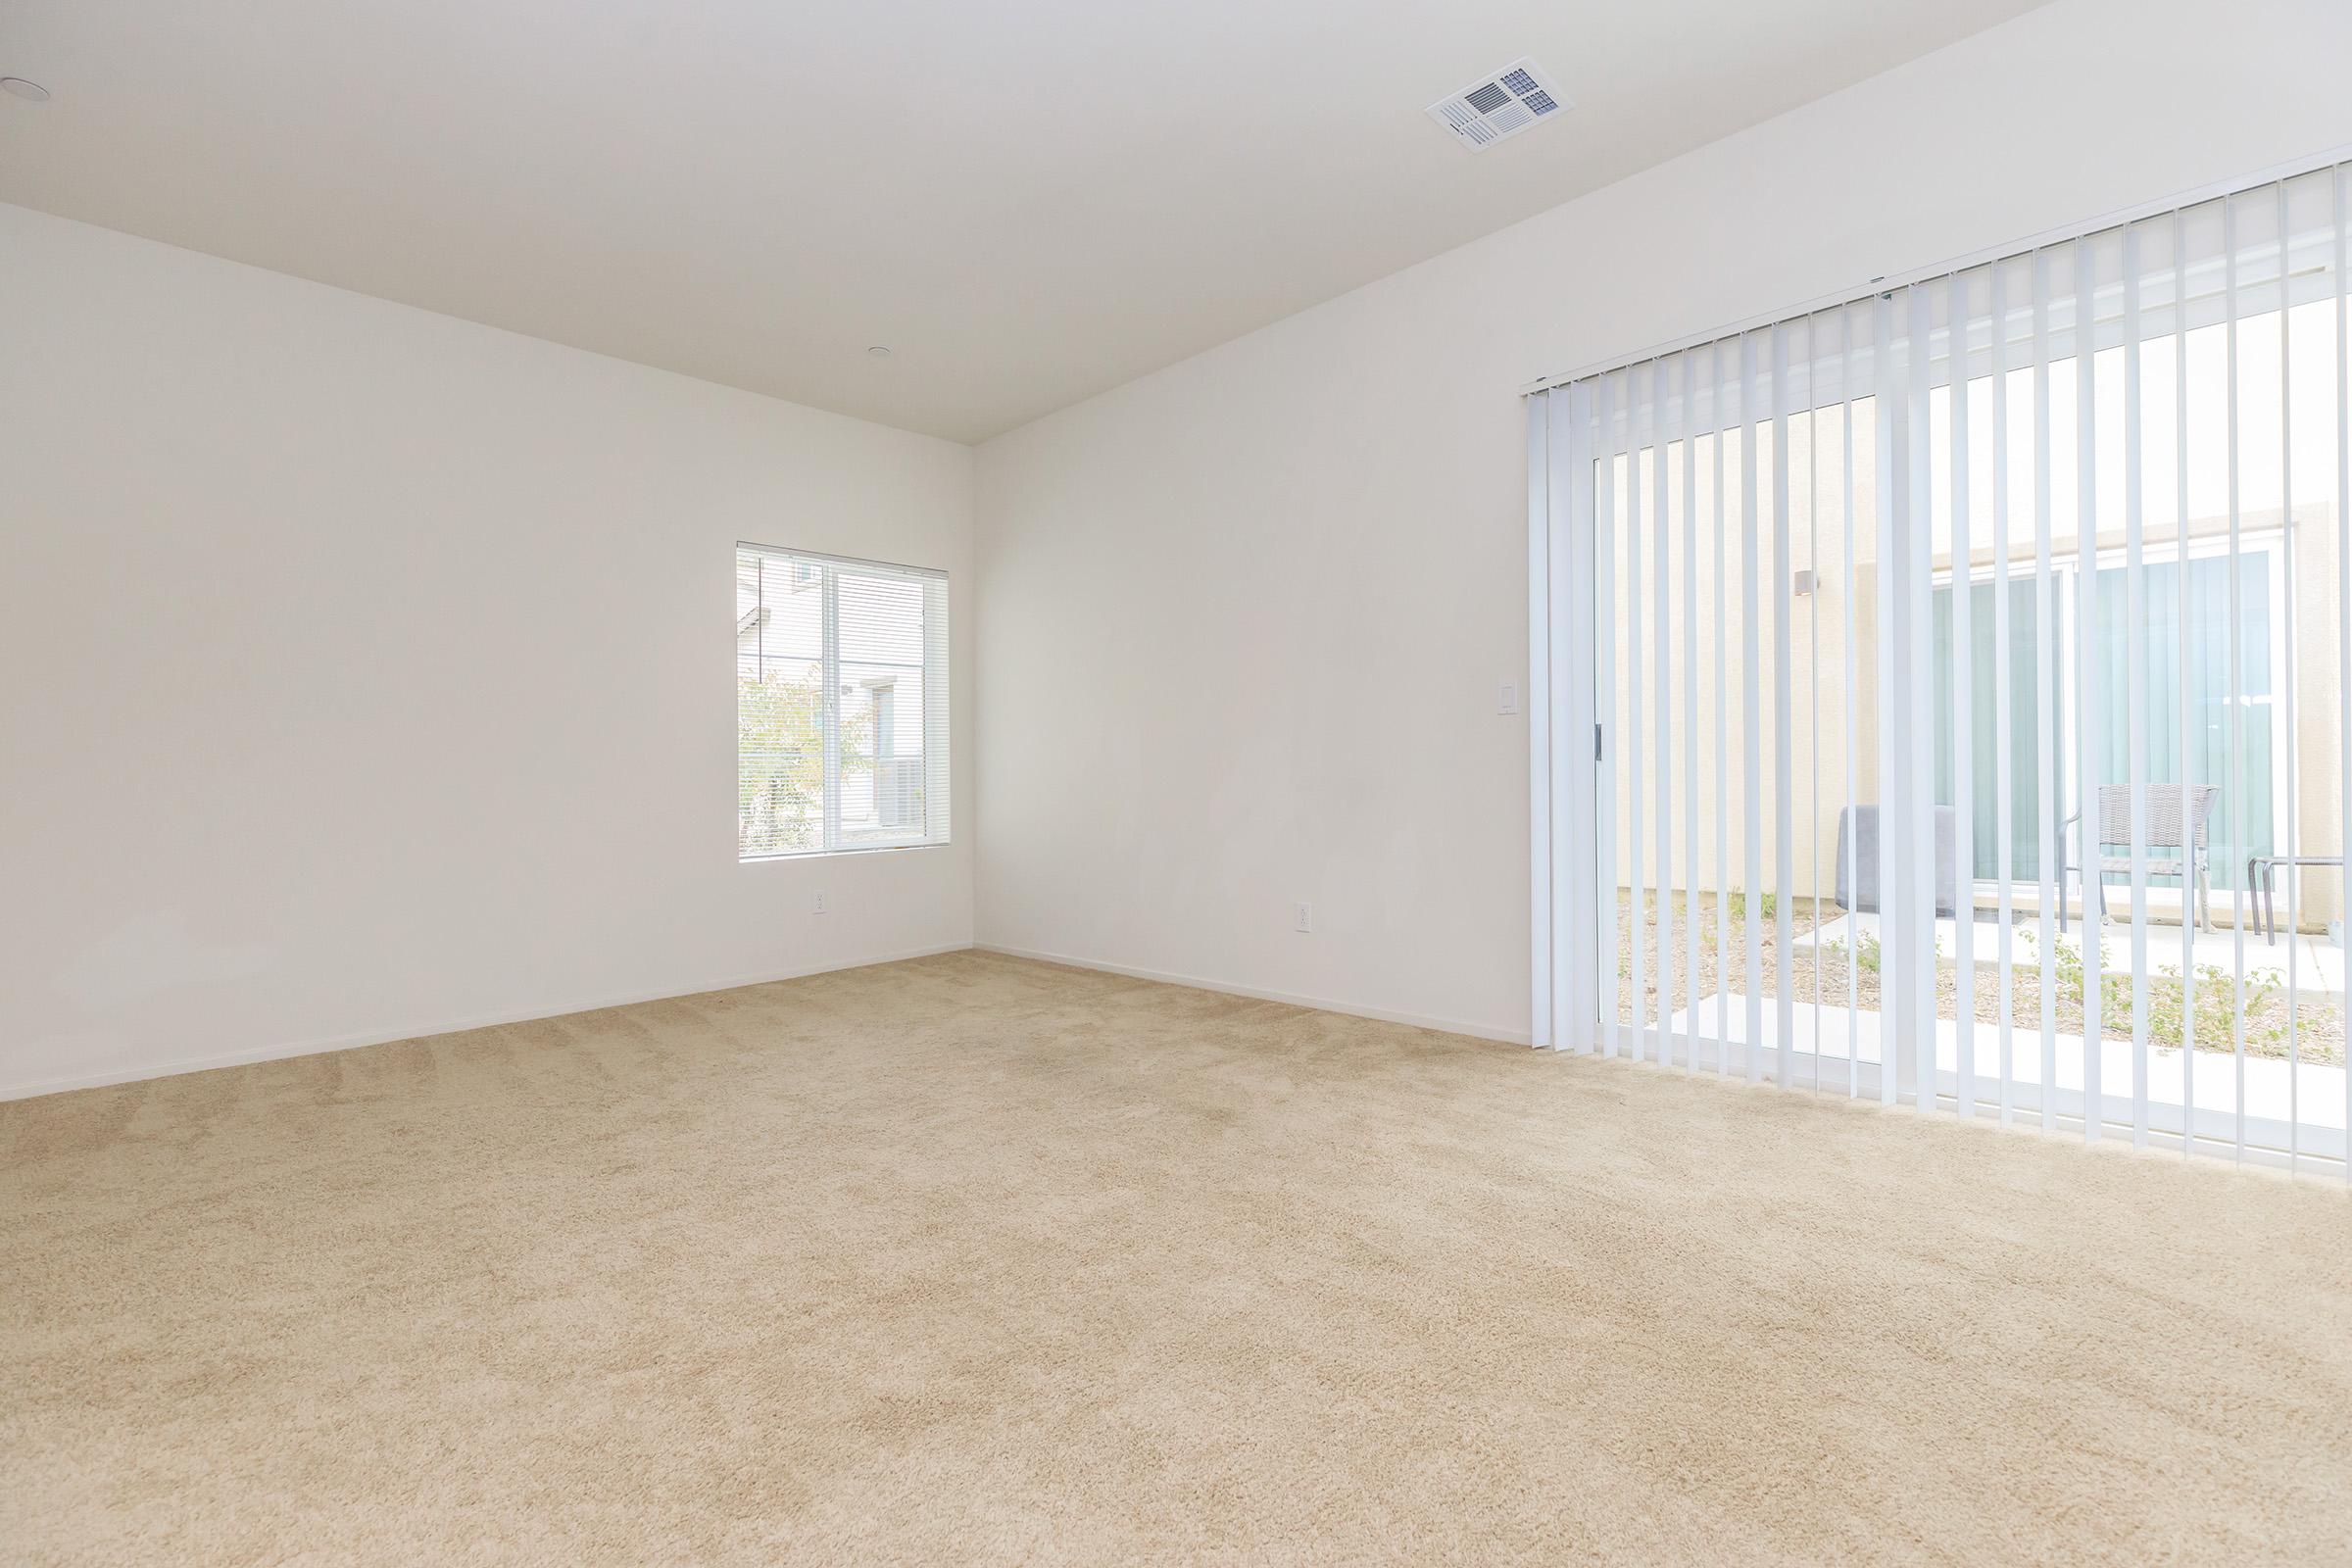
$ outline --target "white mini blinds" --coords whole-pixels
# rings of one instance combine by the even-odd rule
[[[739,853],[742,859],[943,843],[949,839],[948,583],[942,572],[739,544],[736,559]]]
[[[2346,814],[2352,808],[2352,166],[2336,166],[2145,216],[1576,379],[1533,397],[1529,437],[1536,1041],[1946,1111],[2346,1174]]]

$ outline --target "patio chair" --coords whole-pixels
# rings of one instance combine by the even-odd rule
[[[2211,929],[2208,826],[2222,792],[2217,785],[2154,784],[2145,786],[2145,851],[2168,850],[2182,852],[2178,858],[2144,860],[2145,876],[2181,880],[2184,905],[2189,891],[2185,880],[2194,874],[2197,928]],[[2105,876],[2129,876],[2132,869],[2130,785],[2103,785],[2098,788],[2097,870],[2083,877],[2083,901],[2087,911],[2095,895],[2098,919],[2105,920]],[[2058,914],[2061,931],[2068,927],[2064,891],[2069,869],[2067,861],[2069,835],[2080,836],[2081,810],[2066,819],[2060,838],[2056,884],[2060,891]],[[2077,863],[2087,865],[2087,852]]]

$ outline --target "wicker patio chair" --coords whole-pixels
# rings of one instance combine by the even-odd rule
[[[2184,852],[2177,858],[2145,858],[2146,877],[2183,880],[2183,899],[2187,898],[2186,878],[2193,873],[2197,903],[2196,917],[2199,929],[2211,929],[2208,826],[2222,792],[2216,785],[2150,784],[2144,788],[2146,823],[2143,850]],[[2099,786],[2096,871],[2084,877],[2083,900],[2087,910],[2095,897],[2099,919],[2105,918],[2105,876],[2129,876],[2132,869],[2130,785]],[[2068,923],[2063,892],[2068,873],[2068,840],[2080,836],[2081,811],[2068,818],[2060,839],[2057,884],[2061,894],[2058,913],[2062,931]]]

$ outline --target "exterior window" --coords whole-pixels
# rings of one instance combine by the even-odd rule
[[[944,843],[949,839],[947,579],[939,571],[830,558],[747,544],[736,548],[739,855],[743,859]]]
[[[2271,611],[2281,596],[2286,541],[2276,531],[2245,530],[2235,559],[2240,646],[2235,703],[2230,690],[2230,556],[2209,537],[2191,549],[2183,590],[2180,551],[2170,540],[2143,547],[2144,611],[2133,634],[2126,565],[2111,549],[2099,555],[2093,649],[2105,692],[2126,692],[2132,659],[2140,663],[2145,781],[2160,787],[2178,785],[2184,757],[2191,783],[2230,776],[2230,708],[2237,708],[2247,789],[2219,795],[2206,824],[2213,887],[2245,892],[2248,867],[2281,853],[2285,780],[2273,762],[2286,748],[2272,728],[2283,706],[2271,674],[2284,663],[2283,619]],[[2060,800],[2076,798],[2080,564],[2070,561],[2053,568],[2054,657],[2045,670],[2034,641],[2036,584],[2030,572],[2012,577],[2008,669],[2011,686],[2009,875],[2016,881],[2039,880],[2039,742],[2036,703],[2049,694],[2062,739],[2052,773]],[[1956,802],[1955,620],[1949,569],[1938,573],[1933,608],[1936,801]],[[1973,880],[1993,884],[2001,874],[1994,716],[1989,700],[1973,705]],[[1985,563],[1972,572],[1973,685],[1980,694],[1993,691],[1995,664],[1992,568]],[[2131,777],[2131,717],[2123,703],[2109,702],[2094,728],[2095,762],[2101,779]],[[2181,849],[2166,844],[2146,851],[2160,877],[2172,878]],[[2184,603],[2188,659],[2179,659]],[[2187,747],[2181,745],[2179,715],[2187,713]]]

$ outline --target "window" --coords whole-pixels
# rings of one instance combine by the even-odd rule
[[[2281,853],[2284,777],[2273,763],[2287,744],[2272,730],[2280,709],[2271,672],[2284,665],[2283,621],[2270,607],[2279,602],[2287,539],[2277,531],[2242,530],[2235,576],[2239,614],[2238,695],[2233,704],[2228,684],[2231,556],[2201,541],[2193,547],[2183,587],[2178,545],[2165,541],[2143,547],[2144,606],[2133,637],[2128,564],[2112,550],[2099,553],[2094,650],[2106,693],[2127,691],[2133,658],[2141,665],[2145,782],[2161,787],[2180,783],[2183,765],[2192,784],[2224,780],[2232,763],[2227,743],[2231,708],[2237,708],[2248,781],[2242,801],[2226,792],[2216,801],[2206,827],[2214,887],[2243,891],[2247,866]],[[2013,879],[2039,880],[2037,701],[2041,691],[2053,692],[2059,737],[2075,737],[2081,566],[2070,561],[2052,568],[2054,655],[2050,671],[2040,670],[2034,628],[2035,583],[2030,574],[2011,582],[2010,855]],[[1936,689],[1936,801],[1947,806],[1957,800],[1953,609],[1949,569],[1937,572],[1933,629]],[[1974,880],[1994,885],[2000,875],[1993,705],[1979,700],[1973,717]],[[1973,572],[1974,689],[1988,694],[1994,677],[1992,565],[1987,562]],[[2130,712],[2111,697],[2091,741],[2099,778],[2128,779],[2132,766]],[[2080,746],[2060,746],[2055,778],[2062,801],[2075,797]],[[2160,875],[2173,878],[2180,847],[2160,845],[2149,852]],[[2175,660],[2183,643],[2178,605],[2188,605],[2186,658]],[[2180,714],[2185,714],[2189,747],[2180,746]]]
[[[947,580],[937,571],[830,558],[742,543],[736,561],[739,797],[739,855],[744,859],[945,843],[949,836]]]

